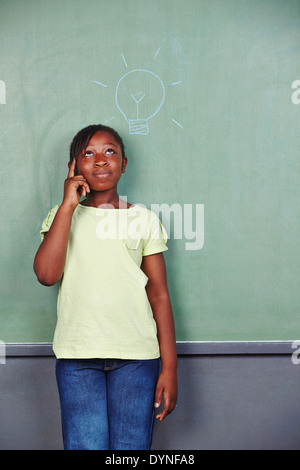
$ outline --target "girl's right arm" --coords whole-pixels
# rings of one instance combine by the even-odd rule
[[[34,271],[40,283],[47,286],[51,286],[57,283],[62,277],[64,269],[68,243],[69,236],[73,214],[75,209],[80,201],[81,195],[86,197],[86,193],[90,191],[88,184],[82,175],[75,176],[75,167],[76,163],[74,159],[70,166],[67,179],[65,180],[63,201],[57,212],[52,224],[36,254],[34,262]]]

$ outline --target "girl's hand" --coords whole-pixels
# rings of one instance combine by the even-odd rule
[[[81,175],[75,175],[75,171],[76,161],[74,158],[69,168],[69,172],[64,184],[64,193],[63,204],[70,205],[74,210],[79,203],[81,196],[85,197],[87,193],[91,191],[88,184],[85,178]]]
[[[158,379],[155,396],[155,408],[157,408],[161,405],[162,395],[164,398],[164,408],[162,412],[156,415],[156,419],[162,420],[175,409],[177,402],[177,393],[178,395],[177,386],[177,376],[176,371],[162,371]]]

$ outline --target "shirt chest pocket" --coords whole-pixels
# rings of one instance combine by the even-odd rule
[[[142,260],[142,240],[138,239],[124,238],[122,241],[125,246],[128,253],[137,266],[140,267]]]
[[[140,267],[142,262],[142,258],[143,242],[141,239],[137,239],[123,238],[122,242],[124,249],[126,258],[128,261],[128,267],[130,271],[143,287],[147,284],[148,278],[145,274]]]

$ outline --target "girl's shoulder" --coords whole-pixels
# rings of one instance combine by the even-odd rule
[[[155,224],[160,223],[160,220],[158,215],[151,209],[149,209],[145,206],[138,204],[132,204],[129,209],[127,213],[128,213],[129,217],[139,217],[146,223],[151,225]]]
[[[135,214],[140,217],[140,221],[144,228],[144,234],[146,230],[147,235],[147,239],[157,240],[162,241],[165,246],[169,237],[167,231],[161,221],[159,216],[156,212],[151,209],[149,209],[145,206],[137,204],[137,205],[132,206],[132,215],[135,207]]]

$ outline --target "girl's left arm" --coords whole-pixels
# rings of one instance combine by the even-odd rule
[[[165,261],[162,253],[152,255],[144,256],[141,268],[148,278],[146,290],[157,326],[158,339],[159,343],[162,367],[156,388],[155,401],[155,407],[160,407],[162,396],[164,397],[164,410],[155,417],[161,421],[174,410],[177,402],[177,395],[178,391],[177,384],[177,361],[176,344],[174,323],[171,303],[168,290]]]

